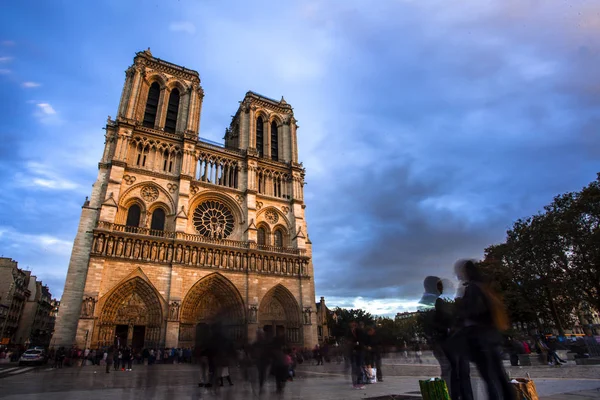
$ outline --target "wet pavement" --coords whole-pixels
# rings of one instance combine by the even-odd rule
[[[0,379],[0,398],[10,400],[27,400],[31,399],[60,400],[80,399],[91,400],[108,398],[122,400],[139,399],[280,399],[351,400],[393,395],[404,395],[419,399],[418,380],[431,377],[437,371],[430,366],[402,366],[402,373],[406,376],[385,376],[384,382],[366,386],[364,390],[354,390],[341,365],[312,366],[304,365],[299,369],[297,379],[287,384],[283,395],[276,395],[273,382],[269,381],[262,395],[258,394],[256,385],[244,381],[236,368],[231,369],[234,386],[226,385],[214,393],[198,386],[199,368],[193,365],[178,364],[174,365],[135,366],[133,371],[112,371],[107,375],[102,367],[93,366],[65,368],[58,370],[47,368],[37,368]],[[544,377],[532,370],[540,398],[549,400],[586,399],[600,398],[600,368],[540,369]],[[484,387],[478,379],[473,379],[477,399],[484,399]]]

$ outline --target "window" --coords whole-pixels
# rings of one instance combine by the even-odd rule
[[[258,228],[257,236],[257,240],[259,245],[265,245],[266,243],[266,233],[264,228]]]
[[[179,104],[180,96],[179,90],[176,88],[171,91],[169,99],[165,124],[165,132],[175,133],[176,129],[177,120]]]
[[[154,128],[157,113],[160,94],[160,87],[158,83],[154,82],[149,89],[147,101],[145,111],[143,122],[143,127]]]
[[[261,116],[260,115],[257,119],[256,126],[256,148],[258,152],[258,154],[261,158],[263,155],[263,120]]]
[[[283,244],[283,235],[281,231],[280,230],[276,230],[275,232],[274,239],[274,245],[277,247],[284,247]]]
[[[163,209],[161,208],[157,208],[152,214],[151,226],[151,230],[164,230],[165,220],[165,213]]]
[[[271,159],[277,161],[278,161],[278,129],[277,124],[274,120],[271,124]]]
[[[130,206],[128,210],[127,218],[126,222],[126,226],[131,227],[138,227],[140,223],[140,219],[141,211],[140,206],[136,204],[133,204],[135,205]]]

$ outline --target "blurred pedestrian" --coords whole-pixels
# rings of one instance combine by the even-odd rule
[[[464,295],[459,304],[459,312],[462,318],[463,330],[468,348],[468,357],[475,363],[482,378],[486,383],[489,400],[515,400],[515,392],[508,380],[499,350],[502,339],[500,332],[509,328],[508,319],[503,304],[493,292],[488,283],[472,260],[460,260],[455,265],[456,276],[464,283]]]

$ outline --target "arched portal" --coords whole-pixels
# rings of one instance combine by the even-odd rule
[[[98,338],[98,347],[115,344],[131,346],[135,349],[159,347],[160,334],[163,317],[163,306],[158,294],[152,285],[139,277],[134,277],[113,289],[101,303]]]
[[[302,338],[300,337],[301,319],[300,307],[292,294],[283,285],[279,284],[271,289],[263,298],[260,304],[258,317],[259,319],[259,326],[264,330],[267,335],[280,335],[284,334],[289,343],[298,343],[302,342]]]
[[[201,347],[210,333],[210,327],[219,324],[226,335],[233,340],[241,344],[245,342],[246,336],[244,303],[238,290],[228,279],[217,273],[213,273],[199,280],[189,291],[182,304],[180,316],[179,347]]]

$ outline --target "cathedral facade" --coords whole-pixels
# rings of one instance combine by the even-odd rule
[[[104,152],[99,163],[99,172],[90,197],[84,204],[74,244],[52,346],[100,347],[118,342],[136,347],[190,347],[198,344],[214,323],[219,323],[233,339],[241,343],[253,340],[260,328],[267,333],[284,335],[291,345],[314,346],[317,342],[316,316],[311,243],[308,239],[303,195],[304,169],[298,161],[297,126],[292,107],[283,99],[275,100],[247,91],[226,131],[224,145],[200,139],[199,130],[204,92],[197,72],[156,58],[147,50],[136,54],[133,65],[128,69],[116,119],[107,120]]]

